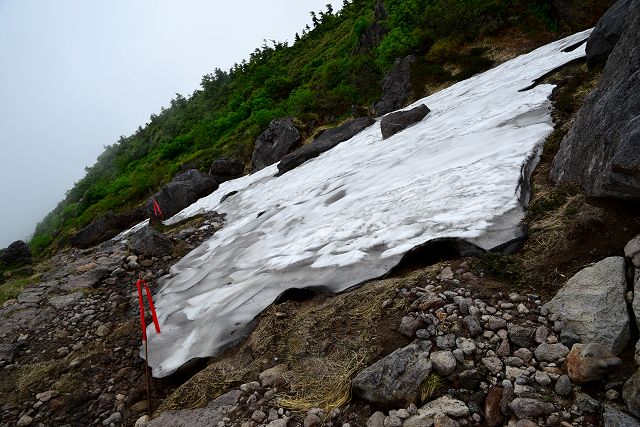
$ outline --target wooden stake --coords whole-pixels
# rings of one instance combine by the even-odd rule
[[[149,369],[148,362],[148,347],[147,340],[145,340],[145,367],[146,387],[147,397],[148,415],[150,420],[152,416],[151,408],[150,389]]]

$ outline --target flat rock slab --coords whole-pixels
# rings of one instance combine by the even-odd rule
[[[563,287],[552,300],[544,305],[551,313],[558,314],[567,327],[576,332],[582,342],[597,342],[609,347],[613,353],[619,354],[630,340],[630,327],[626,304],[624,296],[626,287],[625,264],[624,257],[609,257],[576,273]]]
[[[182,427],[205,426],[217,426],[218,424],[234,406],[237,402],[241,394],[241,390],[233,390],[212,401],[204,408],[163,412],[145,425],[148,427]]]
[[[78,302],[84,298],[84,294],[79,291],[70,294],[52,297],[49,299],[49,303],[58,309],[64,308],[74,304]]]
[[[382,405],[407,404],[418,402],[420,394],[420,386],[430,373],[432,368],[432,363],[429,359],[429,352],[422,349],[418,344],[414,342],[394,352],[361,371],[353,381],[353,390],[356,395],[370,402]]]
[[[67,277],[66,282],[62,283],[60,287],[62,290],[69,291],[73,291],[85,288],[93,288],[100,284],[102,280],[110,275],[112,271],[110,268],[100,267],[79,275]]]

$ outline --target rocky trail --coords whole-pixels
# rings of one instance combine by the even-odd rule
[[[134,251],[122,243],[110,241],[96,248],[84,250],[71,249],[57,254],[49,262],[39,282],[26,287],[15,300],[7,301],[0,311],[0,364],[4,374],[0,384],[2,400],[2,425],[119,425],[127,419],[147,410],[143,359],[139,358],[140,334],[137,293],[134,283],[141,276],[154,286],[154,279],[167,273],[171,264],[182,254],[201,242],[222,226],[222,218],[215,215],[206,215],[165,233],[140,233],[140,238],[130,244]],[[160,247],[165,249],[164,255],[157,252]]]

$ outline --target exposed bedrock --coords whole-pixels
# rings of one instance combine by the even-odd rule
[[[625,28],[619,41],[609,57],[598,88],[588,95],[579,112],[572,128],[562,142],[560,149],[553,162],[550,178],[559,183],[577,183],[591,196],[636,200],[640,199],[640,3],[636,1],[630,4]]]
[[[299,149],[283,157],[277,166],[279,170],[279,174],[285,173],[291,170],[309,160],[333,148],[342,142],[346,141],[370,126],[375,123],[375,119],[368,117],[363,117],[349,120],[334,128],[327,130],[320,135],[310,144],[305,145]]]
[[[94,246],[111,238],[146,218],[146,211],[145,207],[139,207],[130,211],[122,213],[114,213],[110,211],[105,214],[73,235],[70,240],[70,244],[74,247],[84,249]]]
[[[31,262],[32,256],[31,250],[28,244],[23,241],[19,240],[12,243],[6,248],[0,250],[0,265],[4,264],[9,265],[14,265],[27,264]]]

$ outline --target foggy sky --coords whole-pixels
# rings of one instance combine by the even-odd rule
[[[122,135],[129,135],[140,125],[147,123],[151,114],[159,112],[177,92],[187,96],[198,88],[202,76],[217,67],[227,70],[235,63],[245,58],[266,39],[293,41],[293,35],[310,22],[309,11],[325,10],[325,4],[331,3],[337,11],[343,2],[339,0],[273,0],[268,2],[253,0],[220,1],[190,0],[117,0],[101,1],[79,0],[0,0],[0,249],[15,240],[28,238],[35,226],[64,196],[66,191],[84,175],[84,168],[93,164],[105,146],[114,143]]]

